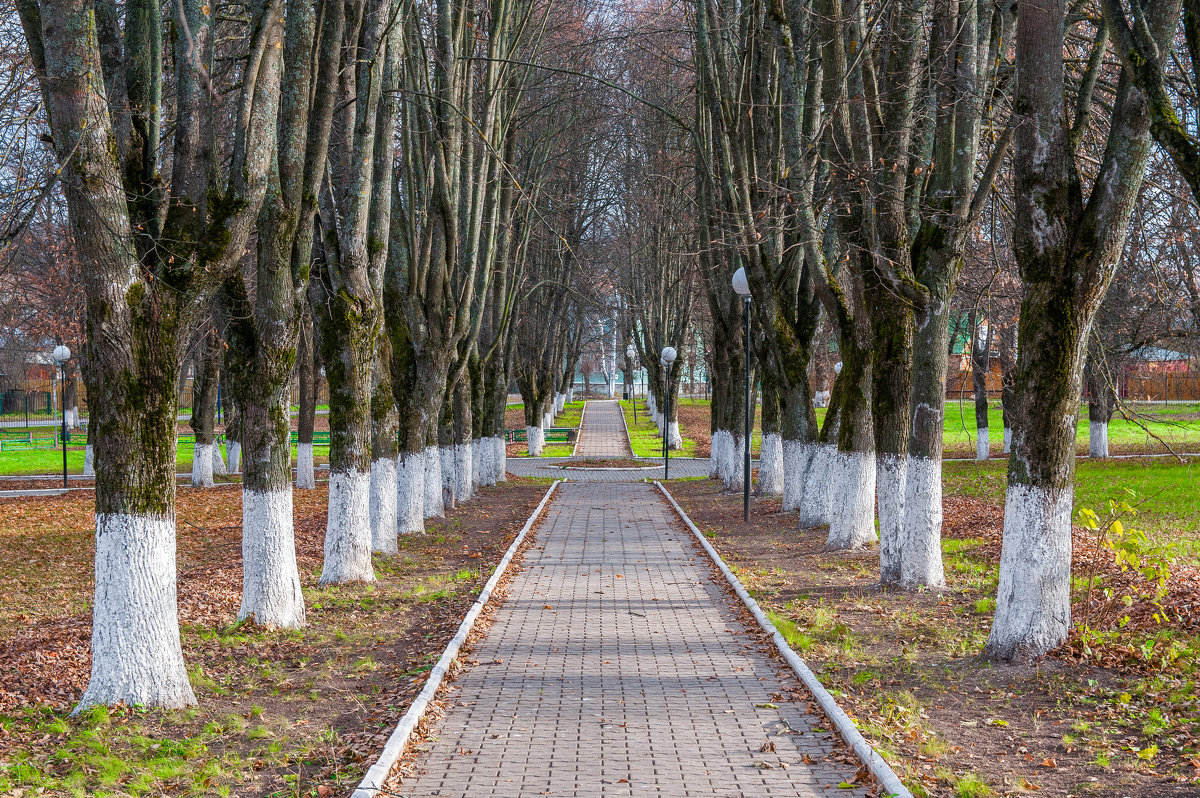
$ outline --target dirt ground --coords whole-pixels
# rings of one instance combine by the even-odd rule
[[[1112,636],[1108,654],[1081,664],[1075,640],[1033,667],[996,666],[980,659],[993,611],[1001,508],[984,501],[951,496],[946,499],[945,560],[948,586],[942,590],[906,594],[878,590],[878,551],[824,552],[825,529],[798,530],[776,500],[754,500],[750,523],[742,523],[740,497],[723,493],[719,481],[697,480],[671,484],[673,494],[796,648],[917,795],[957,797],[1031,793],[1083,796],[1200,796],[1200,705],[1192,683],[1195,662],[1130,656],[1125,646],[1154,645],[1155,633],[1127,633],[1127,642]],[[1168,631],[1176,642],[1192,638],[1185,627]]]
[[[133,795],[175,793],[251,796],[345,794],[361,775],[414,695],[473,599],[547,487],[535,481],[512,479],[430,523],[424,534],[404,536],[397,557],[375,556],[376,583],[319,587],[327,496],[325,487],[295,493],[296,547],[307,612],[307,627],[298,631],[270,631],[235,623],[241,593],[240,492],[233,486],[202,490],[181,487],[178,499],[179,610],[184,654],[199,705],[192,710],[158,711],[131,708],[67,717],[87,681],[90,664],[92,516],[90,491],[74,491],[64,496],[0,501],[0,560],[8,564],[0,575],[0,765],[16,760],[29,768],[17,772],[30,792],[91,794],[101,789]],[[6,793],[4,767],[0,767],[0,793]]]

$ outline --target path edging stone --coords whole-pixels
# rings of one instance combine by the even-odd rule
[[[452,663],[472,630],[479,615],[487,604],[494,590],[532,527],[542,513],[559,484],[565,480],[556,480],[549,488],[508,549],[479,595],[464,617],[455,635],[450,641],[432,670],[422,689],[403,716],[385,744],[377,761],[373,764],[350,798],[375,798],[382,794],[390,794],[383,787],[395,763],[403,753],[416,726],[425,715],[429,705],[437,693]]]
[[[720,555],[695,525],[663,484],[655,479],[655,484],[722,573],[727,581],[754,616],[760,626],[770,637],[782,656],[814,697],[827,717],[832,721],[842,739],[849,745],[871,773],[883,786],[889,798],[914,798],[880,754],[866,741],[853,722],[782,635],[722,559]]]
[[[584,420],[586,416],[587,406],[588,399],[584,398],[584,405],[581,411],[581,418],[577,430],[576,439],[572,449],[571,457],[576,456],[577,452],[583,432]]]
[[[638,457],[632,447],[632,440],[628,428],[628,423],[626,420],[623,406],[619,403],[623,400],[617,400],[621,419],[625,430],[627,443],[631,456],[637,459]],[[630,400],[634,403],[634,408],[636,405],[636,397],[634,397]]]

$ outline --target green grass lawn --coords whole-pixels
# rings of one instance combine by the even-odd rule
[[[584,401],[580,400],[565,404],[563,411],[556,416],[553,427],[568,427],[579,428],[584,406]]]
[[[19,476],[42,475],[51,476],[62,473],[62,448],[49,449],[9,450],[0,453],[0,476]],[[82,474],[85,454],[84,444],[75,444],[76,440],[84,440],[85,436],[79,435],[74,437],[67,451],[67,469],[69,474]],[[192,467],[193,447],[189,442],[178,447],[176,456],[177,470],[181,473],[190,472]],[[295,463],[297,446],[292,445],[292,459]],[[226,446],[221,446],[223,456],[227,456]],[[317,446],[318,453],[329,448]]]
[[[662,439],[658,437],[656,428],[645,409],[644,399],[639,398],[637,419],[635,424],[633,410],[633,402],[626,400],[620,401],[629,433],[631,446],[634,455],[642,457],[660,457],[662,453]],[[695,441],[686,436],[687,429],[681,424],[682,451],[672,451],[676,456],[695,457]]]
[[[1083,460],[1077,463],[1075,508],[1088,507],[1103,517],[1107,515],[1109,499],[1127,500],[1138,508],[1138,516],[1122,522],[1146,532],[1152,544],[1174,548],[1180,557],[1200,562],[1200,464],[1182,464],[1170,458],[1146,458],[1133,460]],[[1007,462],[994,460],[985,462],[948,462],[943,465],[944,491],[951,495],[969,495],[1003,502],[1006,482]],[[1134,498],[1127,497],[1126,490],[1134,491]]]

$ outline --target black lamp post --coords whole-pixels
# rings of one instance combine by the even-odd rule
[[[661,363],[664,368],[664,406],[663,435],[664,480],[669,479],[670,421],[670,402],[671,394],[669,385],[670,381],[670,371],[673,363],[676,359],[677,353],[673,347],[668,346],[661,351]]]
[[[66,413],[66,377],[65,366],[71,355],[69,348],[64,345],[58,345],[54,350],[52,356],[54,360],[60,367],[61,379],[61,402],[62,424],[63,468],[63,487],[68,488],[67,475],[67,445],[68,437]]]
[[[750,483],[751,467],[751,404],[750,351],[750,318],[751,296],[747,278],[744,268],[739,268],[732,277],[732,286],[736,293],[743,298],[744,339],[745,343],[745,406],[743,500],[744,498],[744,522],[749,520]]]

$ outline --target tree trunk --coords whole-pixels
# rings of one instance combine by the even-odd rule
[[[781,435],[780,400],[777,380],[770,375],[775,370],[771,367],[763,368],[762,391],[762,410],[761,417],[762,435],[760,449],[760,461],[756,496],[782,496],[784,481],[784,462],[783,441]]]
[[[1109,457],[1108,427],[1116,406],[1116,395],[1111,381],[1107,379],[1103,369],[1095,365],[1094,359],[1100,355],[1096,352],[1085,368],[1085,375],[1089,396],[1088,406],[1089,428],[1089,457],[1101,459]]]
[[[377,310],[369,285],[353,293],[344,289],[335,292],[324,286],[323,312],[313,313],[329,388],[330,468],[328,515],[321,585],[360,581],[375,581],[371,553],[372,542],[370,518],[371,416],[373,349]]]
[[[832,452],[827,473],[831,488],[827,549],[835,550],[860,548],[876,541],[874,503],[876,480],[876,468],[872,419],[872,357],[869,347],[854,344],[850,336],[842,336],[841,348],[843,367],[834,391],[837,402],[838,444],[836,452]],[[835,403],[831,400],[831,412]]]
[[[971,361],[976,427],[976,460],[983,461],[988,460],[990,456],[989,427],[988,415],[989,407],[987,385],[987,378],[990,368],[990,352],[992,332],[991,321],[987,321],[987,333],[981,337],[979,324],[974,312],[971,313],[972,323]]]
[[[935,293],[926,308],[918,314],[914,338],[911,435],[909,443],[903,523],[900,528],[894,585],[903,589],[944,586],[945,582],[941,551],[942,515],[942,467],[946,377],[948,365],[949,331],[949,298]]]
[[[391,381],[391,354],[387,336],[379,335],[376,340],[375,360],[372,373],[373,385],[371,403],[371,446],[370,519],[373,551],[389,555],[398,553],[398,429],[398,414]]]
[[[213,469],[213,451],[215,443],[214,427],[218,394],[217,387],[220,370],[221,344],[214,329],[210,329],[203,337],[198,345],[195,359],[190,426],[195,434],[193,457],[192,487],[210,487],[214,486]]]
[[[454,475],[453,492],[456,503],[468,500],[473,497],[473,476],[474,472],[472,440],[473,417],[471,395],[471,383],[469,378],[460,378],[455,388],[453,398],[453,447]]]
[[[298,489],[310,490],[316,487],[315,475],[314,434],[316,403],[316,377],[318,370],[313,324],[311,313],[306,303],[301,319],[297,353],[299,390],[297,464],[296,485]]]

